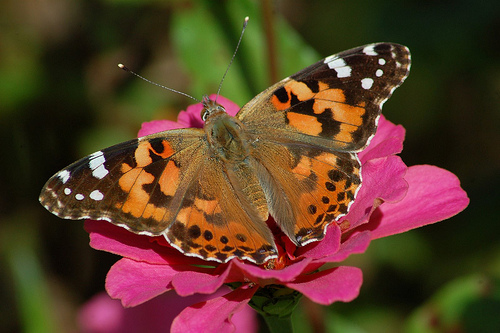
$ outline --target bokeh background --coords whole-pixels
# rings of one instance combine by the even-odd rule
[[[434,164],[456,173],[471,200],[469,208],[452,219],[400,235],[374,241],[367,252],[350,259],[350,264],[363,268],[364,282],[359,298],[348,304],[338,303],[326,308],[303,301],[293,317],[297,332],[367,332],[500,332],[500,75],[500,4],[498,0],[397,1],[287,0],[169,1],[151,0],[3,0],[0,9],[0,332],[80,332],[77,316],[82,304],[103,290],[106,271],[118,258],[90,249],[82,221],[63,221],[43,210],[37,199],[44,182],[55,172],[79,158],[107,146],[135,137],[142,122],[158,119],[174,119],[192,100],[150,85],[116,68],[121,62],[150,79],[198,97],[215,92],[240,34],[243,17],[250,16],[249,26],[221,93],[241,105],[274,82],[332,53],[376,41],[394,41],[410,47],[413,61],[410,77],[383,108],[388,119],[407,128],[407,136],[402,157],[407,164]]]

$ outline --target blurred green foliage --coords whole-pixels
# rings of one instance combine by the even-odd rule
[[[116,257],[91,250],[81,222],[63,221],[49,214],[38,203],[37,197],[43,184],[53,173],[84,155],[135,136],[142,122],[158,119],[172,119],[192,101],[143,82],[116,68],[120,62],[150,79],[199,98],[204,94],[215,93],[238,39],[244,16],[250,16],[250,23],[234,63],[222,87],[222,94],[241,105],[272,83],[271,72],[284,77],[329,54],[370,42],[391,41],[405,44],[411,48],[413,60],[411,76],[384,107],[386,118],[407,128],[407,140],[402,156],[407,164],[434,164],[456,173],[472,201],[466,212],[442,223],[374,242],[366,253],[348,260],[364,270],[364,284],[359,298],[348,304],[335,304],[327,308],[303,301],[294,317],[297,332],[327,331],[332,332],[499,332],[500,225],[497,213],[500,200],[500,43],[500,1],[397,1],[283,0],[271,2],[272,13],[265,10],[264,1],[251,0],[203,1],[78,0],[14,1],[0,2],[0,183],[2,187],[0,194],[0,332],[65,332],[77,330],[76,316],[79,306],[104,287],[105,274]],[[269,28],[275,31],[276,69],[268,55]]]

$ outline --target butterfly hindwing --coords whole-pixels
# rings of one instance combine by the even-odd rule
[[[265,200],[264,195],[257,183],[256,177],[252,182],[250,177],[237,175],[246,164],[242,164],[231,167],[216,159],[204,159],[200,164],[198,172],[193,176],[183,197],[183,202],[173,224],[166,232],[166,236],[172,245],[188,255],[223,262],[235,257],[261,263],[277,254],[274,243],[273,236],[265,222],[268,218],[267,207],[264,213],[257,210],[254,201]],[[254,189],[255,193],[244,193],[244,188]]]
[[[310,146],[291,144],[280,144],[262,140],[254,151],[254,156],[264,167],[259,169],[259,175],[269,197],[269,210],[279,226],[297,245],[303,245],[322,239],[326,231],[326,226],[346,214],[356,195],[361,183],[360,162],[355,154],[349,153],[328,151]],[[279,152],[278,159],[276,152]]]

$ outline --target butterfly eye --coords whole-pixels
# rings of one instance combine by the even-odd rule
[[[200,116],[201,116],[202,121],[204,121],[205,122],[208,116],[208,113],[206,109],[203,109],[201,112]]]

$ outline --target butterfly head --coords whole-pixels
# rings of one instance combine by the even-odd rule
[[[206,95],[204,95],[202,99],[202,103],[203,107],[200,114],[201,118],[204,122],[208,122],[209,118],[226,112],[225,108],[214,100],[212,100]]]

